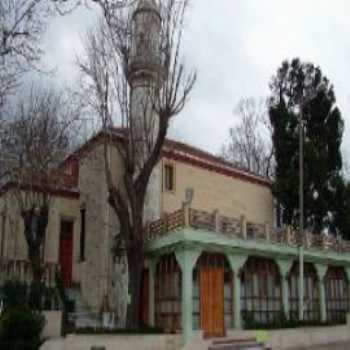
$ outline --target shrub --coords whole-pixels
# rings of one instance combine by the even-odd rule
[[[4,283],[1,293],[4,299],[5,305],[5,310],[20,307],[29,306],[32,310],[36,310],[40,311],[45,310],[56,310],[59,306],[59,302],[55,288],[48,288],[42,283],[36,283],[28,284],[24,282],[20,282],[16,280],[9,280]]]
[[[3,350],[17,349],[26,350],[38,350],[41,343],[40,340],[40,335],[44,326],[44,317],[39,313],[31,310],[27,307],[21,307],[19,308],[15,308],[9,309],[5,312],[4,312],[0,318],[0,348]]]
[[[2,293],[4,297],[5,305],[5,310],[25,306],[27,302],[27,294],[28,286],[26,283],[17,281],[15,280],[9,280],[4,283],[4,284],[2,288]]]

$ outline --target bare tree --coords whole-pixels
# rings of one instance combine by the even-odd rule
[[[0,3],[0,100],[0,112],[8,96],[14,93],[23,75],[29,71],[36,70],[41,70],[39,63],[43,54],[42,43],[42,37],[46,30],[51,16],[58,14],[65,14],[73,10],[81,2],[78,0],[1,0]]]
[[[274,154],[271,139],[271,126],[267,114],[267,108],[266,101],[262,100],[259,101],[253,98],[243,99],[238,103],[235,114],[239,119],[238,124],[229,130],[229,140],[222,146],[221,155],[223,158],[239,166],[259,175],[270,178],[273,174],[273,170]]]
[[[196,79],[195,71],[186,71],[181,55],[181,44],[184,26],[184,17],[188,4],[187,0],[167,0],[156,2],[152,0],[130,1],[126,6],[116,9],[104,8],[104,20],[98,28],[88,34],[86,48],[87,58],[78,63],[85,76],[84,92],[89,104],[99,115],[105,138],[105,172],[109,195],[109,202],[120,222],[120,233],[115,240],[114,251],[116,256],[125,254],[128,262],[129,286],[131,301],[128,306],[127,323],[129,327],[138,327],[140,323],[139,310],[140,302],[141,278],[144,256],[145,231],[144,213],[145,199],[151,176],[159,160],[166,136],[170,120],[184,109]],[[110,161],[108,157],[108,146],[114,144],[122,160],[124,172],[121,181],[113,178],[110,168]],[[115,126],[122,127],[123,141],[115,142]],[[146,5],[148,10],[144,11]]]
[[[53,90],[42,90],[33,88],[29,96],[19,102],[12,120],[6,123],[3,132],[0,145],[0,161],[2,165],[3,173],[2,189],[8,187],[8,194],[17,206],[24,225],[24,235],[28,248],[28,255],[32,266],[34,282],[40,282],[42,275],[42,265],[40,249],[44,239],[48,222],[50,206],[58,189],[65,185],[65,171],[59,167],[69,149],[70,141],[74,127],[79,120],[79,108],[66,96]]]

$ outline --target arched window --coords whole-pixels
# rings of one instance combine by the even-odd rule
[[[319,287],[317,273],[312,263],[305,263],[304,266],[304,321],[319,321],[320,319]],[[290,273],[289,279],[290,301],[290,314],[293,319],[298,319],[298,307],[299,271],[299,264],[295,262]]]
[[[282,309],[281,281],[278,266],[273,260],[269,259],[254,257],[250,257],[242,269],[241,276],[241,309],[243,321],[248,322],[267,324],[273,323],[280,314]]]
[[[156,326],[162,328],[167,332],[175,332],[181,330],[181,271],[174,254],[170,254],[162,257],[157,265],[155,285],[155,296],[156,300],[155,311],[155,316]]]
[[[329,267],[328,271],[325,278],[326,299],[327,317],[328,321],[336,323],[342,323],[346,322],[346,315],[349,310],[349,294],[348,283],[343,267]]]

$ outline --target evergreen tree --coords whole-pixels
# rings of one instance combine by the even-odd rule
[[[304,221],[315,233],[319,233],[329,220],[330,214],[335,212],[335,196],[339,189],[335,185],[339,179],[342,166],[342,159],[340,149],[344,124],[340,110],[335,106],[336,100],[333,87],[323,74],[320,68],[311,63],[305,63],[296,58],[291,61],[284,61],[270,83],[271,95],[269,110],[270,119],[273,129],[272,137],[275,151],[276,163],[276,176],[273,190],[276,197],[284,208],[283,217],[284,223],[297,226],[299,211],[298,193],[299,183],[299,141],[298,120],[302,108],[304,132]]]

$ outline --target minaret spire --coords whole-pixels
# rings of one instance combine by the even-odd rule
[[[163,83],[163,69],[161,61],[161,38],[162,20],[158,4],[155,0],[139,0],[132,16],[132,39],[131,52],[129,62],[129,73],[128,78],[131,91],[130,136],[137,167],[142,168],[152,152],[155,144],[159,128],[159,117],[154,107],[156,96]],[[145,199],[144,214],[144,221],[149,221],[159,219],[160,215],[160,194],[161,172],[160,164],[154,168],[150,178]]]

